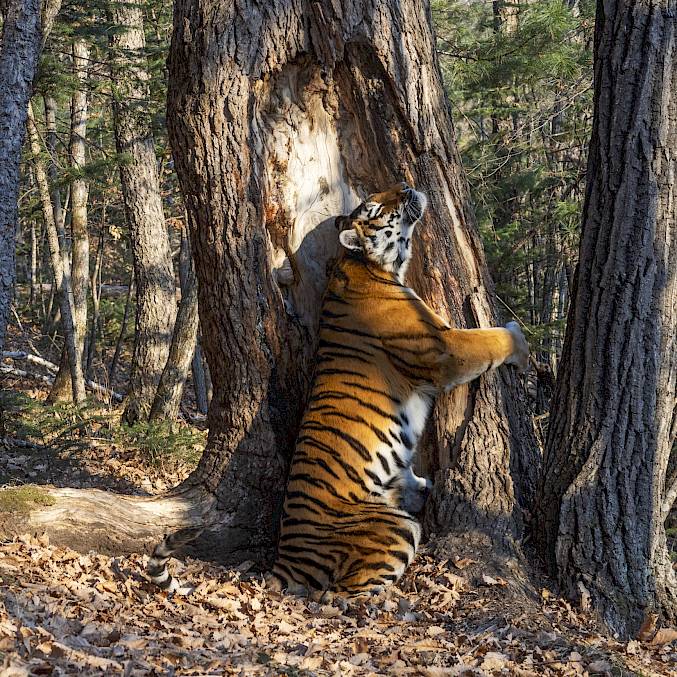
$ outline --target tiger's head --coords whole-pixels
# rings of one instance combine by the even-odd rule
[[[370,261],[384,270],[395,274],[402,282],[412,254],[411,239],[415,225],[422,217],[427,205],[426,196],[401,182],[383,192],[371,195],[338,225],[343,228],[339,236],[340,243],[347,249],[356,252],[360,252]]]

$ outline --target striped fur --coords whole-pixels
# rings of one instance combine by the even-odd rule
[[[402,280],[411,256],[411,235],[427,204],[424,196],[401,184],[370,198],[350,215],[348,227],[340,233],[341,242],[348,251],[330,280],[322,308],[317,359],[312,390],[298,438],[288,482],[281,525],[277,559],[272,572],[282,586],[292,590],[327,589],[350,595],[369,593],[398,580],[414,557],[420,537],[420,525],[413,515],[422,509],[430,483],[414,473],[412,467],[416,446],[437,393],[473,379],[506,361],[525,368],[529,350],[517,324],[495,329],[455,330],[433,312]]]
[[[311,395],[299,433],[286,490],[276,562],[268,578],[271,583],[291,591],[330,590],[351,596],[374,592],[399,579],[414,557],[422,533],[415,515],[422,509],[431,483],[415,475],[412,466],[417,446],[437,392],[467,382],[505,362],[526,368],[529,347],[515,322],[505,328],[453,330],[402,281],[411,257],[412,231],[426,208],[426,197],[403,184],[367,198],[349,217],[341,217],[340,241],[347,251],[330,278],[321,313],[318,351]],[[148,572],[153,580],[167,589],[179,589],[166,569],[167,558],[192,535],[186,530],[166,538],[155,550]]]

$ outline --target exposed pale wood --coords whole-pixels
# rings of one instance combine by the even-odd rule
[[[46,488],[47,493],[55,500],[54,504],[32,512],[27,519],[27,527],[31,530],[46,531],[53,542],[88,551],[94,542],[100,551],[115,553],[134,551],[142,551],[159,540],[163,534],[183,526],[209,524],[213,499],[201,492],[192,491],[157,497],[147,497],[128,496],[95,489],[66,489]]]

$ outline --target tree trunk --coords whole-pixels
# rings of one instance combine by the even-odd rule
[[[120,166],[121,183],[126,215],[130,228],[136,285],[136,327],[133,359],[126,405],[123,417],[127,423],[133,423],[148,416],[163,369],[167,361],[176,311],[175,283],[169,239],[164,217],[149,108],[149,75],[145,66],[143,18],[141,7],[125,0],[112,0],[110,4],[111,21],[119,29],[112,34],[114,93],[114,119],[117,151],[124,156]]]
[[[545,470],[538,501],[537,538],[553,572],[572,596],[587,592],[609,627],[625,637],[635,635],[646,616],[655,611],[674,621],[677,614],[677,581],[667,553],[664,522],[677,492],[677,478],[669,479],[666,472],[677,425],[675,398],[677,375],[677,225],[675,209],[675,173],[677,169],[677,69],[675,39],[677,8],[676,0],[610,0],[598,3],[595,43],[595,115],[590,150],[578,269],[571,291],[571,309],[553,404],[545,455]]]
[[[22,145],[25,133],[27,110],[41,46],[41,27],[40,4],[39,0],[10,0],[7,5],[2,30],[2,42],[0,46],[0,351],[3,347],[7,324],[13,299],[15,278],[15,239],[18,216],[19,172]]]
[[[207,414],[209,403],[207,391],[206,375],[203,360],[203,355],[201,345],[201,338],[198,330],[198,335],[196,339],[195,350],[193,356],[191,369],[197,409],[202,414]]]
[[[102,331],[100,315],[100,304],[102,293],[102,284],[101,280],[107,228],[106,227],[106,213],[107,201],[104,196],[101,212],[99,240],[97,250],[94,268],[91,275],[90,282],[92,293],[92,317],[90,326],[89,337],[87,343],[87,353],[85,371],[86,377],[90,379],[93,359],[96,351],[96,344],[97,332],[101,335]]]
[[[61,196],[58,181],[57,158],[58,160],[57,141],[58,140],[56,119],[57,115],[57,102],[52,96],[45,96],[44,101],[46,130],[45,143],[50,156],[50,161],[48,167],[48,175],[49,179],[51,200],[55,223],[61,239],[64,239],[65,210],[62,207]],[[64,253],[67,253],[63,240],[61,244]]]
[[[183,232],[180,257],[181,279],[181,291],[182,295],[176,319],[169,355],[158,386],[149,417],[149,420],[178,419],[181,400],[192,357],[195,351],[198,323],[197,283],[195,276],[189,237]]]
[[[78,84],[73,95],[71,105],[71,125],[70,158],[71,167],[74,177],[71,182],[70,198],[71,206],[71,279],[74,307],[74,321],[77,331],[78,342],[77,349],[85,362],[84,348],[87,331],[87,306],[89,286],[89,243],[87,206],[88,200],[88,183],[84,176],[87,120],[88,114],[87,83],[89,60],[89,50],[84,40],[78,39],[72,45],[73,72],[74,78]],[[70,400],[72,393],[71,379],[67,354],[63,350],[58,372],[48,398],[50,402]]]
[[[208,447],[188,483],[214,493],[225,522],[222,556],[268,559],[273,551],[286,470],[307,396],[327,262],[338,252],[334,216],[352,211],[361,196],[403,179],[430,196],[429,215],[419,229],[411,284],[429,303],[458,326],[488,326],[495,323],[486,264],[472,219],[434,49],[428,4],[412,0],[341,3],[283,0],[267,3],[224,3],[213,0],[177,0],[169,68],[168,123],[178,172],[186,202],[197,269],[204,345],[214,384]],[[505,371],[440,397],[422,456],[423,465],[436,479],[425,522],[432,531],[477,528],[500,542],[521,532],[521,507],[530,501],[538,465],[534,436],[515,377]]]
[[[127,293],[124,311],[120,329],[109,371],[108,378],[111,388],[113,388],[117,370],[119,359],[122,349],[129,320],[129,317],[132,303],[131,302],[132,296],[135,291],[135,276],[133,270],[127,288]]]
[[[85,398],[85,386],[82,368],[81,353],[78,348],[79,344],[78,329],[74,321],[75,309],[69,267],[65,266],[51,204],[47,173],[40,156],[41,149],[39,136],[31,106],[29,102],[28,107],[28,126],[31,148],[34,157],[34,166],[37,186],[39,191],[56,288],[66,349],[70,366],[73,401],[80,404]]]
[[[35,311],[36,296],[36,292],[38,285],[37,275],[38,265],[38,258],[37,235],[35,218],[31,218],[30,223],[30,285],[29,302],[30,308]]]

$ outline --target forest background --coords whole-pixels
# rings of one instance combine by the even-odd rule
[[[502,316],[521,321],[534,353],[537,378],[530,383],[533,410],[541,427],[546,423],[549,398],[561,348],[572,277],[575,266],[585,182],[586,150],[592,123],[592,42],[595,3],[555,1],[539,3],[433,2],[438,52],[477,218]],[[43,214],[52,210],[67,252],[80,237],[88,253],[87,280],[77,281],[87,292],[84,371],[87,379],[123,395],[128,389],[137,316],[132,257],[133,244],[121,189],[119,168],[129,159],[116,148],[114,108],[140,108],[151,122],[166,225],[178,295],[193,281],[186,276],[185,213],[166,135],[166,59],[171,33],[171,7],[161,1],[142,4],[145,47],[133,53],[134,64],[122,65],[133,56],[110,38],[120,31],[103,5],[83,11],[78,4],[63,4],[41,58],[33,99],[37,141],[24,152],[17,238],[17,293],[10,331],[32,330],[33,347],[20,341],[8,348],[46,357],[54,363],[63,337]],[[211,396],[209,374],[194,327],[185,334],[183,352],[195,353],[191,366],[178,380],[187,379],[182,420],[204,416]],[[83,188],[85,228],[72,230],[73,184]],[[62,371],[50,394],[51,402],[71,400],[70,383]],[[39,192],[35,163],[45,168],[49,194]],[[150,424],[154,435],[167,435],[174,424]],[[142,436],[148,427],[147,416],[132,420]],[[82,141],[82,157],[75,158],[72,149],[76,141]],[[176,397],[169,418],[178,417]],[[86,102],[78,109],[77,97]]]

